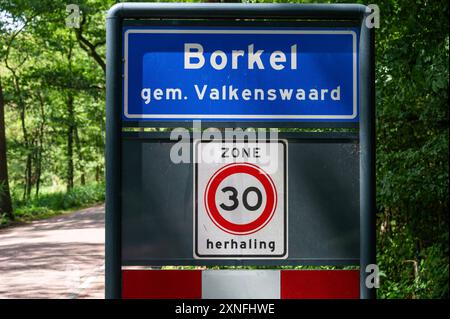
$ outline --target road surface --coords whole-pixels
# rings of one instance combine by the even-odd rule
[[[0,298],[104,298],[104,206],[101,205],[39,221],[35,221],[28,224],[0,229]]]

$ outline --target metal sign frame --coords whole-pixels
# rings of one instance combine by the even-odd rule
[[[375,288],[366,288],[366,266],[376,262],[375,243],[375,93],[374,70],[374,31],[366,26],[367,11],[365,5],[346,4],[217,4],[120,3],[113,6],[107,14],[106,23],[107,44],[106,55],[107,62],[106,79],[106,193],[105,289],[106,298],[121,298],[121,151],[122,127],[176,127],[191,124],[191,121],[158,123],[152,122],[122,122],[122,30],[125,20],[130,21],[145,19],[150,23],[160,23],[165,20],[202,19],[212,23],[233,22],[237,19],[271,19],[279,23],[299,23],[308,19],[308,25],[314,24],[331,26],[351,21],[360,25],[359,60],[359,92],[360,114],[359,131],[360,153],[360,297],[364,299],[376,298]],[[328,127],[355,127],[354,123],[278,123],[274,122],[242,123],[221,122],[220,127],[252,126],[259,127]],[[208,123],[204,121],[204,125],[218,126],[218,122]]]

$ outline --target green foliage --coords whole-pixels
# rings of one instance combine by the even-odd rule
[[[44,206],[35,206],[32,204],[30,204],[16,209],[15,214],[16,218],[21,221],[38,219],[43,218],[45,218],[53,216],[56,212],[49,208]]]
[[[377,139],[377,184],[378,262],[383,275],[378,295],[383,298],[448,298],[448,105],[448,63],[449,45],[448,22],[448,1],[383,1],[379,3],[381,15],[381,27],[376,33]]]
[[[1,214],[0,215],[0,226],[7,225],[11,224],[10,223],[10,220],[6,215],[5,213]]]
[[[421,259],[419,267],[420,271],[420,274],[414,284],[417,294],[422,298],[449,298],[448,283],[449,266],[448,253],[448,248],[445,244],[448,240],[448,232],[442,239],[442,243],[434,244],[424,249],[421,253]],[[446,254],[442,255],[444,251]]]
[[[104,72],[99,62],[105,60],[105,38],[104,15],[113,2],[89,0],[75,1],[81,8],[83,17],[82,28],[77,29],[66,27],[66,1],[8,1],[0,0],[0,12],[3,18],[0,24],[0,71],[5,99],[5,115],[8,152],[8,163],[10,187],[13,193],[22,195],[15,197],[25,201],[45,188],[66,185],[68,190],[74,185],[103,181],[104,171],[104,137],[105,119]],[[86,52],[86,43],[91,44],[96,52]],[[92,58],[94,53],[100,58],[98,62]]]
[[[94,185],[82,187],[83,186],[74,187],[73,189],[66,193],[62,202],[64,208],[85,206],[94,203],[102,203],[105,199],[105,188],[104,184],[94,184]]]
[[[380,268],[384,270],[381,277],[381,284],[378,293],[378,298],[448,298],[448,274],[449,270],[448,251],[448,245],[444,244],[448,241],[448,234],[444,234],[441,242],[433,244],[423,249],[418,256],[415,255],[413,236],[407,235],[399,231],[396,236],[389,238],[389,243],[384,246],[385,251],[378,253],[377,261]],[[417,256],[412,259],[404,259],[409,256]]]
[[[71,208],[75,208],[103,202],[105,198],[105,186],[102,182],[101,184],[92,184],[84,186],[76,186],[68,192],[63,191],[57,192],[45,193],[38,196],[40,197],[35,197],[28,201],[24,201],[15,199],[14,203],[16,207],[15,211],[18,215],[22,212],[29,212],[38,211],[44,208],[52,210],[65,210]]]
[[[26,201],[14,198],[14,207],[15,215],[19,221],[24,221],[45,218],[59,214],[64,210],[80,208],[95,204],[102,203],[105,198],[105,186],[102,182],[98,184],[92,184],[84,186],[77,186],[68,192],[62,191],[57,192],[45,193]],[[4,219],[0,224],[7,223]]]

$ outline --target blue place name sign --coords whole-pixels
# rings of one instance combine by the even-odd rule
[[[283,28],[272,29],[262,28],[158,28],[126,27],[123,31],[123,120],[130,121],[152,120],[157,121],[198,120],[221,121],[332,122],[358,122],[358,56],[359,36],[358,29],[348,28],[327,29]]]

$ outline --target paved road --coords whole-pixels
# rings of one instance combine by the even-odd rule
[[[104,206],[102,205],[44,220],[34,222],[24,225],[0,229],[0,298],[104,298]]]

